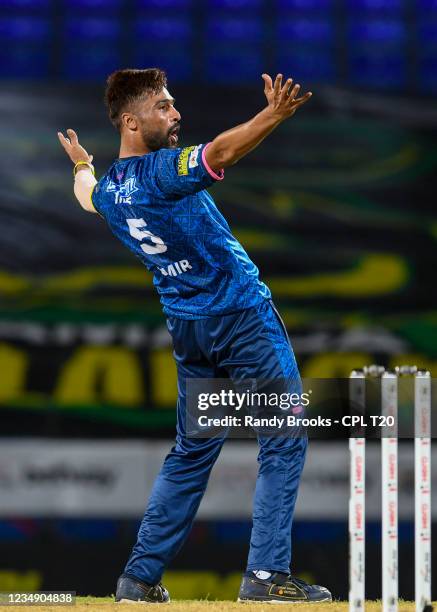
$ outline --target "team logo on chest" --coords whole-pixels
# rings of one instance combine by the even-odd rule
[[[132,194],[140,189],[136,186],[136,177],[132,177],[123,183],[117,184],[112,181],[110,181],[106,189],[108,193],[115,193],[115,204],[132,204]]]

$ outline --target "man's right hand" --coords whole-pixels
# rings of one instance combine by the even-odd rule
[[[278,121],[282,121],[292,116],[298,108],[307,102],[311,98],[312,93],[308,92],[303,96],[297,98],[300,88],[299,84],[293,86],[293,79],[288,78],[283,86],[282,83],[282,75],[278,74],[273,85],[272,79],[269,75],[264,73],[262,77],[264,81],[264,91],[268,104],[268,109]]]
[[[58,137],[61,144],[73,163],[76,164],[80,161],[91,163],[93,159],[93,156],[88,154],[84,147],[79,143],[77,135],[75,131],[71,129],[67,129],[67,133],[68,137],[66,137],[60,132],[58,132]]]

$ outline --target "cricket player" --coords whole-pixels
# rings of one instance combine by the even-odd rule
[[[142,262],[152,273],[173,342],[178,375],[177,430],[176,441],[155,481],[133,550],[117,585],[116,601],[169,602],[169,594],[159,580],[187,537],[206,487],[209,475],[223,444],[223,437],[193,438],[186,436],[186,379],[191,378],[228,378],[234,381],[253,379],[273,379],[300,380],[297,364],[284,326],[272,302],[270,290],[259,278],[258,270],[234,235],[206,189],[224,178],[224,169],[237,163],[310,99],[311,93],[298,97],[300,86],[278,74],[273,84],[270,75],[262,74],[267,105],[250,120],[220,134],[211,142],[182,148],[178,147],[181,117],[169,92],[165,72],[156,68],[142,70],[128,69],[117,71],[108,77],[105,99],[111,122],[119,132],[121,140],[119,156],[99,181],[95,180],[91,156],[79,143],[77,134],[69,128],[66,136],[58,132],[59,141],[74,164],[74,193],[85,211],[100,213],[112,231]],[[253,523],[247,567],[242,579],[238,601],[277,602],[331,601],[331,594],[326,588],[305,583],[291,574],[291,531],[294,508],[307,445],[306,437],[281,437],[259,436],[259,469],[254,498]]]

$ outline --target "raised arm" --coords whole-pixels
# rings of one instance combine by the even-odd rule
[[[89,212],[97,212],[94,207],[91,200],[91,194],[97,182],[94,175],[94,168],[92,165],[93,156],[88,154],[86,150],[80,145],[76,132],[69,128],[67,132],[68,138],[58,131],[58,137],[60,142],[67,154],[75,165],[73,170],[74,176],[74,193],[82,208]]]
[[[207,163],[215,171],[234,164],[257,146],[282,122],[293,115],[299,107],[309,100],[312,95],[311,91],[301,97],[297,98],[300,88],[300,84],[293,85],[293,81],[290,77],[282,87],[282,75],[278,74],[273,85],[271,77],[263,73],[264,91],[268,104],[264,109],[248,121],[224,132],[217,136],[206,149],[205,156]]]

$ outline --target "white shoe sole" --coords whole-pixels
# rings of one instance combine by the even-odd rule
[[[121,600],[114,602],[117,604],[137,604],[154,605],[165,604],[170,603],[170,598],[168,601],[164,602],[149,602],[141,600],[140,600],[121,599]]]
[[[270,604],[274,605],[277,604],[281,605],[286,604],[290,605],[291,604],[315,604],[328,602],[332,603],[332,598],[328,598],[317,600],[318,601],[312,600],[302,600],[294,601],[286,600],[288,601],[270,600],[260,600],[242,599],[238,598],[237,601],[238,603],[249,604]]]

